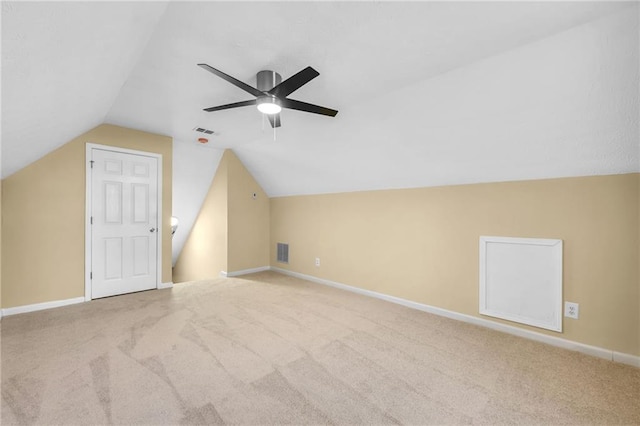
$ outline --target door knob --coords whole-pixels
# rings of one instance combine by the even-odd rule
[[[151,233],[155,232],[156,228],[151,228],[150,231]]]

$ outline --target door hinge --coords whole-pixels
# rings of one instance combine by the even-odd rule
[[[90,279],[92,279],[92,272],[90,272]]]
[[[94,160],[90,160],[90,167],[93,168],[95,160],[94,162]]]
[[[92,226],[93,222],[93,218],[91,215],[90,219],[90,223]]]

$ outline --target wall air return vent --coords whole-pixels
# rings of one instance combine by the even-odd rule
[[[277,243],[277,262],[284,263],[288,263],[289,245],[286,243]]]

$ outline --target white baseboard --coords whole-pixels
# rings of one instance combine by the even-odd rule
[[[640,357],[628,354],[618,352],[614,351],[613,354],[613,361],[625,364],[634,366],[640,368]]]
[[[233,277],[250,274],[260,272],[267,271],[271,269],[271,267],[269,266],[264,266],[255,268],[248,269],[228,272],[224,271],[221,271],[221,276],[229,277]]]
[[[7,316],[43,310],[65,306],[85,302],[84,296],[69,299],[40,303],[7,308],[2,309],[2,317]]]
[[[275,267],[270,267],[273,271],[320,284],[325,285],[379,299],[437,315],[481,326],[558,347],[634,366],[640,367],[640,356],[622,353],[565,339],[536,332],[496,322],[482,318],[456,312],[372,291],[304,274]]]
[[[0,318],[7,316],[43,310],[66,306],[79,303],[88,302],[84,296],[81,297],[47,302],[20,306],[0,309]],[[162,283],[158,285],[158,289],[173,288],[173,282],[168,282],[166,283]]]

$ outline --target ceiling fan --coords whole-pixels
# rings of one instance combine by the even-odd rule
[[[197,65],[256,97],[256,99],[212,107],[203,109],[209,112],[253,105],[257,105],[258,110],[266,115],[272,127],[281,127],[280,112],[282,108],[292,109],[312,113],[334,117],[339,111],[328,108],[288,98],[286,97],[319,75],[317,71],[309,66],[282,82],[280,74],[269,70],[260,71],[257,75],[257,89],[206,64],[202,63]]]

